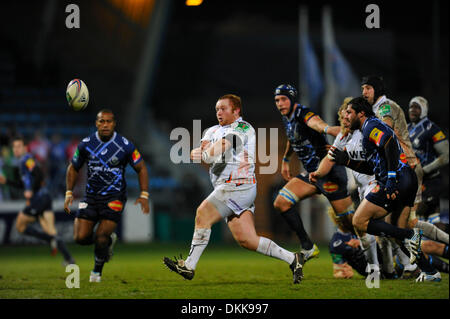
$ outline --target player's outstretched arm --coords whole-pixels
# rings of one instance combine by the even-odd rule
[[[221,138],[223,139],[217,141],[213,144],[208,147],[205,147],[201,154],[202,160],[206,163],[211,163],[222,156],[226,151],[232,147],[232,144],[229,139],[225,138]]]
[[[64,208],[65,212],[70,214],[70,210],[69,206],[72,205],[73,199],[73,194],[72,192],[76,182],[78,175],[78,171],[73,167],[72,163],[70,163],[67,169],[66,174],[66,191],[64,204]]]
[[[148,189],[149,181],[147,168],[145,164],[144,159],[137,164],[134,168],[138,175],[138,178],[141,192],[139,198],[135,201],[135,205],[139,204],[141,205],[141,209],[144,214],[148,214],[150,210],[149,209],[149,196]]]
[[[317,115],[312,117],[312,118],[308,120],[307,125],[311,128],[320,133],[323,133],[328,134],[335,137],[339,134],[340,130],[340,126],[330,126],[320,118],[321,117]]]

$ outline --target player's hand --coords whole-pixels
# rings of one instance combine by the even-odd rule
[[[191,160],[195,161],[196,162],[201,162],[202,158],[202,150],[199,146],[198,148],[195,148],[191,151],[190,156]]]
[[[318,178],[320,178],[320,173],[319,175],[318,171],[314,171],[316,172],[311,172],[309,175],[309,181],[312,183],[316,183]]]
[[[399,193],[397,189],[398,189],[397,181],[395,177],[391,177],[393,178],[388,178],[388,179],[385,186],[385,190],[387,198],[393,200],[396,198]]]
[[[148,199],[140,197],[138,198],[137,198],[134,204],[136,205],[139,204],[141,205],[141,209],[144,214],[148,214],[150,212]]]
[[[344,166],[348,165],[350,159],[347,153],[345,147],[343,151],[342,151],[338,149],[334,146],[331,146],[327,156],[330,160],[335,162],[338,165],[344,165]]]
[[[290,169],[289,164],[288,162],[282,161],[281,168],[281,173],[283,177],[286,181],[288,181],[293,178],[292,177],[290,173]]]
[[[64,207],[64,211],[69,214],[70,214],[71,210],[70,210],[69,206],[72,205],[73,201],[73,196],[71,191],[67,191],[65,196]]]

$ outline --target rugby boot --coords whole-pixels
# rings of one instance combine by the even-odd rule
[[[98,272],[91,271],[90,277],[89,278],[89,282],[101,282],[101,274]]]
[[[416,263],[417,259],[418,256],[421,251],[421,242],[423,231],[417,228],[412,229],[414,232],[413,237],[404,239],[404,243],[410,254],[410,263],[412,264]]]
[[[295,284],[299,284],[303,278],[303,269],[302,269],[305,262],[305,258],[302,252],[298,253],[296,251],[294,260],[290,266],[289,266],[293,274],[293,283]]]
[[[163,263],[165,264],[168,269],[177,273],[186,279],[191,280],[193,279],[195,272],[193,269],[186,268],[185,261],[182,259],[180,254],[180,259],[177,259],[177,257],[174,257],[174,260],[171,259],[167,257],[164,257]]]
[[[441,275],[437,270],[435,273],[425,272],[421,272],[419,276],[416,280],[416,282],[426,282],[424,281],[440,282],[441,280]]]
[[[304,262],[305,262],[315,257],[318,257],[318,255],[320,252],[320,251],[317,245],[315,244],[312,246],[314,247],[309,250],[301,249],[301,252],[304,256]]]

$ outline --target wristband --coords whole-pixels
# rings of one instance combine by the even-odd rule
[[[388,178],[396,178],[396,172],[394,171],[388,171]]]
[[[327,134],[327,131],[329,127],[329,125],[328,125],[324,128],[323,133]]]
[[[149,193],[145,191],[141,191],[140,198],[148,199],[149,197]]]
[[[65,194],[66,198],[68,196],[73,196],[73,192],[69,190],[68,191],[67,190]]]
[[[291,161],[287,158],[285,157],[284,156],[282,160],[285,162],[289,163]]]

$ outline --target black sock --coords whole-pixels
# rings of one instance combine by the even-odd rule
[[[24,234],[49,242],[55,237],[48,234],[33,227],[33,225],[28,225],[24,232]]]
[[[412,237],[415,232],[411,229],[406,229],[397,227],[393,225],[387,223],[382,220],[376,220],[370,219],[367,228],[367,233],[374,235],[381,236],[389,236],[401,240]]]
[[[64,242],[61,238],[57,237],[56,236],[57,243],[57,247],[63,256],[65,261],[72,263],[74,262],[74,261],[66,246]]]
[[[435,267],[438,271],[446,273],[449,273],[449,264],[437,257],[430,255],[428,255],[429,259],[429,261],[433,267]]]
[[[283,217],[290,227],[297,235],[301,243],[303,249],[309,250],[313,248],[313,244],[304,228],[303,223],[299,214],[296,208],[296,205],[295,205],[285,212],[282,212],[281,215]]]
[[[447,259],[449,259],[449,254],[448,245],[445,245],[444,252],[442,256],[443,257]]]
[[[422,271],[425,272],[429,273],[433,273],[437,272],[436,268],[431,264],[430,260],[425,257],[425,255],[421,252],[418,257],[417,260],[417,264]]]
[[[108,244],[106,245],[98,243],[96,243],[94,252],[95,256],[94,272],[102,273],[102,270],[105,262],[107,262],[109,258],[109,246],[111,243],[111,239],[112,238],[108,237]]]

